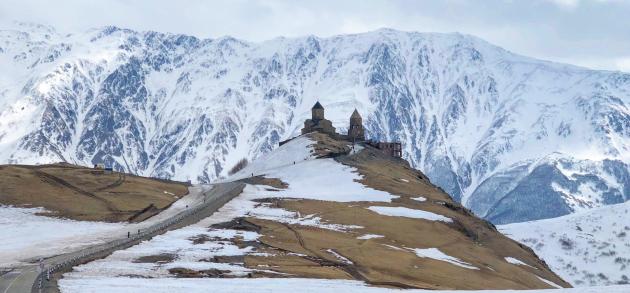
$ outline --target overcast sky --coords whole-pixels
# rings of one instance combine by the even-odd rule
[[[85,0],[1,0],[0,5],[0,27],[9,27],[13,21],[25,21],[51,25],[61,32],[75,32],[106,25],[113,25],[139,30],[149,30],[189,34],[204,38],[214,38],[227,35],[251,41],[259,41],[281,36],[315,35],[324,37],[339,34],[363,32],[385,27],[408,31],[431,32],[460,32],[475,35],[514,52],[543,59],[570,63],[598,69],[630,71],[630,0],[444,0],[428,1],[358,0],[354,1],[332,0],[294,1],[250,0],[211,1],[197,0],[139,0],[135,1],[111,0],[92,1]]]

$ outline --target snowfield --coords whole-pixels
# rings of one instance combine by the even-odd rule
[[[626,293],[630,291],[630,286],[615,286],[582,288],[535,290],[473,290],[469,291],[420,290],[399,290],[374,287],[370,287],[361,282],[346,280],[298,279],[177,279],[170,278],[149,279],[122,277],[112,278],[101,277],[92,279],[73,280],[61,279],[60,284],[62,293],[107,293],[114,292],[118,293],[137,292],[139,287],[148,292],[159,293],[188,292],[193,293],[206,293],[211,288],[212,292],[236,292],[281,293],[309,292],[318,293],[323,292],[370,293],[391,292],[462,293],[564,293]]]
[[[35,215],[46,210],[39,208],[20,208],[5,206],[0,206],[0,268],[14,266],[21,264],[23,260],[32,259],[49,255],[73,251],[83,246],[100,243],[109,238],[110,234],[125,227],[125,224],[79,221]]]
[[[389,202],[398,197],[385,192],[373,189],[365,186],[355,181],[363,178],[356,172],[356,169],[336,162],[332,159],[318,159],[316,160],[306,161],[299,165],[291,165],[285,168],[279,169],[266,173],[266,177],[273,178],[278,178],[289,184],[289,188],[278,192],[279,196],[294,197],[327,201],[349,202],[358,201],[376,201]]]
[[[348,202],[357,201],[381,201],[388,202],[397,197],[388,193],[367,187],[355,181],[362,179],[355,168],[341,164],[332,159],[314,159],[312,146],[315,142],[304,136],[299,136],[270,153],[251,163],[245,168],[224,181],[238,180],[246,177],[262,175],[267,178],[277,178],[288,184],[288,188],[274,193],[274,197],[290,197],[328,201]]]
[[[507,236],[532,248],[540,257],[546,261],[550,268],[564,279],[575,286],[589,286],[623,284],[630,284],[630,201],[626,203],[598,208],[583,212],[557,218],[498,226],[499,230]]]
[[[87,264],[76,267],[73,272],[64,275],[64,279],[72,280],[86,278],[132,276],[158,279],[172,277],[168,270],[172,268],[187,268],[200,270],[213,269],[230,270],[234,276],[242,276],[250,271],[242,266],[204,261],[202,259],[210,259],[215,256],[227,256],[242,255],[251,250],[247,248],[241,249],[228,242],[215,239],[228,239],[238,237],[246,241],[255,239],[259,236],[255,233],[225,229],[217,230],[211,230],[199,225],[194,225],[166,233],[125,250],[117,251],[105,259],[97,260]],[[155,256],[164,255],[175,257],[173,261],[152,263],[140,261],[141,257]],[[211,240],[202,245],[195,245],[192,240],[200,237],[206,237]]]
[[[315,159],[313,147],[312,147],[315,142],[305,136],[300,136],[291,140],[290,142],[276,148],[272,151],[262,156],[253,162],[249,163],[246,167],[228,178],[229,181],[237,180],[255,175],[262,175],[275,169],[288,166],[297,163],[301,163]]]
[[[113,239],[126,237],[127,233],[143,229],[163,220],[169,218],[182,211],[187,207],[199,203],[203,200],[202,193],[211,187],[204,185],[189,187],[189,193],[176,201],[165,210],[158,214],[140,223],[113,223],[78,221],[35,215],[45,210],[38,208],[19,208],[7,206],[0,206],[0,267],[16,266],[25,260],[34,259],[73,251],[86,246],[102,243]]]

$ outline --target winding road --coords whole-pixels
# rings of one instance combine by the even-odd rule
[[[142,228],[140,233],[134,234],[128,239],[126,234],[101,244],[85,247],[79,250],[50,257],[43,260],[45,271],[40,273],[37,263],[16,268],[4,272],[0,271],[0,293],[43,292],[59,292],[57,285],[57,280],[62,274],[71,270],[74,266],[106,257],[115,251],[125,249],[161,234],[193,224],[211,215],[226,203],[240,194],[245,186],[242,182],[215,183],[209,191],[202,188],[196,192],[200,195],[188,204],[187,208],[174,214],[168,214],[167,210],[153,217],[160,220],[156,220]]]

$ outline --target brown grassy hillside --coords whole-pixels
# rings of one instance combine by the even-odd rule
[[[5,205],[43,207],[50,212],[46,215],[82,220],[105,221],[111,222],[128,221],[134,222],[141,221],[156,214],[167,207],[180,197],[188,192],[185,184],[177,182],[172,182],[115,172],[108,174],[101,170],[65,164],[29,166],[23,165],[0,165],[0,204]]]
[[[241,243],[238,239],[221,239],[243,247],[254,246],[256,254],[247,255],[241,259],[216,259],[211,261],[244,263],[245,267],[266,271],[254,273],[249,277],[292,277],[350,279],[361,280],[373,285],[400,288],[455,289],[524,289],[553,288],[544,279],[565,287],[571,286],[550,270],[547,265],[528,248],[500,234],[492,224],[476,217],[452,199],[442,190],[433,185],[420,171],[412,169],[406,161],[385,156],[375,149],[367,146],[357,154],[347,155],[350,148],[347,142],[335,140],[320,134],[309,134],[311,138],[317,141],[313,148],[320,157],[331,157],[344,164],[355,167],[363,175],[362,184],[400,196],[389,203],[379,202],[336,202],[300,199],[273,198],[273,189],[269,189],[269,198],[259,201],[261,205],[285,209],[303,215],[313,215],[320,218],[323,223],[357,227],[350,230],[338,231],[311,226],[284,223],[250,216],[212,227],[255,231],[263,236],[254,242]],[[413,218],[381,215],[367,208],[371,206],[402,207],[430,212],[448,217],[453,222],[431,221]],[[465,266],[416,255],[414,249],[435,249],[464,262]],[[245,180],[250,184],[272,185],[276,188],[283,188],[287,185],[275,179],[257,177]],[[509,263],[506,258],[515,258],[525,264]],[[371,234],[380,236],[368,239],[360,237]],[[425,197],[424,201],[417,200],[419,196]]]

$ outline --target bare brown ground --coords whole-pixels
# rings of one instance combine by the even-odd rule
[[[501,243],[507,245],[498,249],[473,241],[453,224],[408,218],[379,215],[365,208],[376,203],[344,203],[309,200],[291,201],[279,200],[280,207],[306,215],[315,214],[326,222],[345,225],[356,225],[364,227],[347,231],[337,231],[308,226],[292,225],[254,218],[246,220],[260,227],[262,246],[267,248],[258,250],[273,256],[246,256],[245,264],[252,269],[267,269],[294,276],[315,278],[353,279],[365,281],[370,284],[402,288],[453,289],[518,289],[551,288],[535,277],[537,275],[562,285],[567,285],[554,274],[533,255],[514,243]],[[428,258],[420,258],[411,249],[437,247],[444,253],[460,259],[479,270],[470,269]],[[506,256],[514,257],[536,268],[510,264],[505,261]],[[366,234],[376,234],[384,237],[364,240],[357,238]],[[335,255],[332,251],[350,261],[349,263]]]
[[[272,271],[278,274],[254,273],[248,277],[295,277],[361,280],[373,285],[398,288],[453,289],[527,289],[550,288],[540,277],[566,287],[571,286],[557,276],[528,248],[500,234],[492,224],[477,218],[434,185],[420,172],[409,167],[406,161],[385,156],[367,145],[359,154],[348,156],[349,142],[333,140],[319,133],[310,137],[319,141],[314,147],[319,157],[333,157],[340,162],[355,167],[363,177],[362,184],[400,196],[390,203],[378,202],[353,202],[349,203],[306,200],[267,199],[259,202],[292,211],[302,215],[314,215],[321,218],[324,223],[347,225],[357,225],[362,227],[338,231],[296,224],[289,224],[250,217],[226,223],[224,228],[231,228],[255,231],[262,235],[257,243],[247,243],[266,255],[245,255],[245,265],[252,269]],[[370,206],[393,206],[428,211],[451,218],[451,223],[381,215],[366,208]],[[417,256],[413,248],[437,248],[442,252],[478,269],[467,268],[443,261]],[[512,257],[522,261],[529,266],[509,264],[504,257]],[[376,234],[384,237],[363,240],[357,238],[366,234]],[[264,184],[265,180],[259,179],[249,184]],[[413,200],[420,196],[425,197],[426,201]]]
[[[350,142],[342,140],[336,140],[325,134],[315,132],[307,135],[313,140],[317,142],[315,144],[313,147],[314,151],[321,157],[334,156],[342,154],[347,154],[351,150],[351,146]]]
[[[264,185],[273,187],[277,189],[286,189],[288,186],[288,184],[276,178],[266,178],[262,176],[253,176],[255,177],[250,177],[239,180],[244,183],[255,185]],[[268,189],[268,191],[273,191],[273,189]]]
[[[179,278],[219,278],[219,277],[223,278],[230,277],[231,271],[227,270],[210,269],[204,270],[194,270],[186,268],[171,268],[168,272]]]
[[[101,170],[64,164],[34,166],[16,165],[6,165],[0,166],[0,204],[27,207],[43,207],[50,212],[45,215],[81,220],[103,221],[114,222],[125,221],[138,222],[146,219],[158,213],[166,208],[176,200],[187,193],[187,186],[181,183],[141,177],[133,175],[115,172],[108,174]]]
[[[177,255],[164,253],[164,254],[155,255],[143,256],[138,258],[133,261],[135,263],[169,263],[174,261],[177,257]]]

